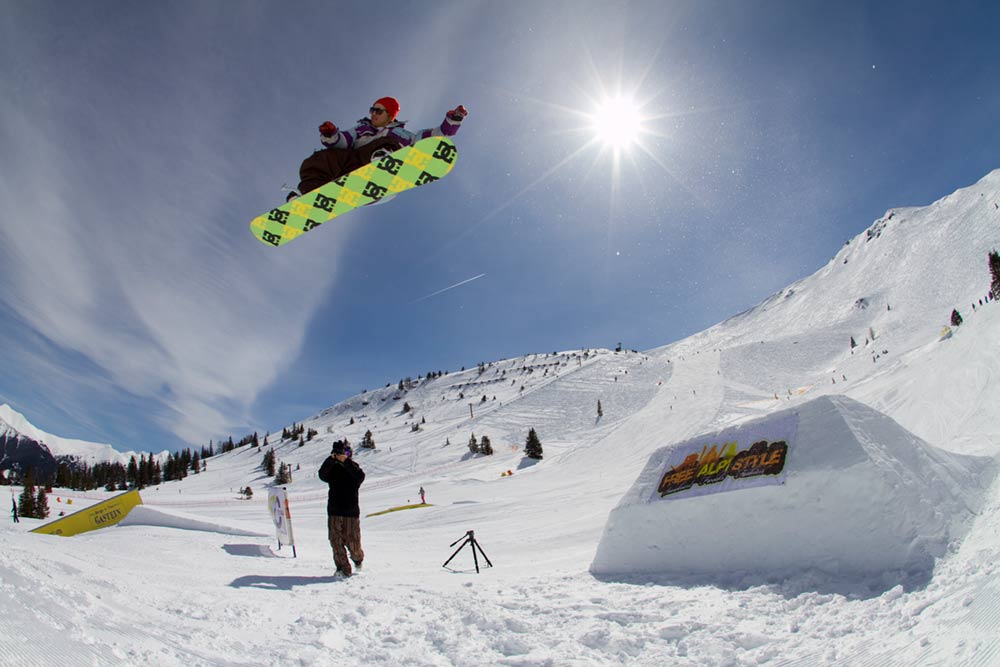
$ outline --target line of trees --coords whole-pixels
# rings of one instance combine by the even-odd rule
[[[987,302],[1000,298],[1000,254],[995,249],[988,252],[988,263],[991,277],[990,282],[990,290],[986,298]],[[953,309],[950,318],[950,324],[954,327],[960,327],[964,321],[960,313],[957,309]],[[980,298],[980,305],[983,305],[983,300]],[[975,310],[975,305],[973,302],[973,310]]]
[[[989,254],[989,266],[991,274],[991,280],[990,291],[993,299],[1000,298],[1000,254],[994,249]]]

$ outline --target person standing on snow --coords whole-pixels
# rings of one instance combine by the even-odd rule
[[[426,129],[413,133],[405,129],[405,121],[396,121],[400,106],[394,97],[381,97],[370,107],[370,117],[360,119],[354,127],[342,131],[330,121],[323,122],[319,129],[324,148],[304,160],[300,168],[300,182],[298,188],[289,193],[287,201],[313,190],[372,161],[377,158],[403,147],[411,145],[422,139],[434,136],[455,136],[468,112],[462,104],[448,112],[439,127]]]
[[[322,464],[318,474],[320,479],[329,485],[328,506],[328,536],[332,548],[337,574],[346,577],[352,576],[352,569],[347,553],[357,569],[361,568],[364,557],[361,541],[359,497],[359,489],[365,478],[365,473],[357,463],[348,457],[344,441],[337,441],[333,445],[331,454]]]
[[[425,495],[425,491],[423,487],[421,486],[419,490],[419,494],[421,499],[421,504],[426,504]]]
[[[19,523],[19,517],[17,505],[15,500],[12,494],[12,507],[11,514],[12,512],[13,523]]]

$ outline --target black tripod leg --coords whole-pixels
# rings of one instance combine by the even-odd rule
[[[485,560],[489,567],[493,567],[492,563],[479,544],[475,541],[473,541],[473,548],[474,554],[476,549],[482,554]]]
[[[447,567],[447,566],[469,541],[467,536],[466,539],[443,565],[442,567]]]
[[[478,560],[476,553],[475,545],[476,545],[474,538],[472,541],[472,551],[477,574],[480,572]]]

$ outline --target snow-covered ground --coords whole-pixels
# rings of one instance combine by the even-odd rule
[[[895,572],[844,578],[804,567],[782,577],[750,561],[737,581],[683,583],[654,574],[594,575],[590,570],[609,516],[659,448],[832,395],[843,395],[896,421],[877,433],[900,430],[942,452],[995,459],[1000,451],[1000,304],[978,304],[989,290],[987,251],[1000,247],[1000,170],[926,208],[893,210],[841,250],[828,265],[752,309],[684,341],[641,353],[582,350],[509,359],[441,377],[364,393],[303,422],[320,434],[306,445],[269,438],[279,460],[292,466],[295,480],[288,485],[297,556],[274,540],[268,513],[261,452],[248,447],[208,459],[206,472],[141,492],[145,505],[122,525],[69,538],[31,534],[32,519],[0,528],[0,665],[573,665],[810,666],[817,665],[1000,665],[1000,487],[989,473],[973,479],[936,478],[937,489],[969,502],[961,526],[922,578]],[[315,475],[333,440],[347,436],[356,446],[370,428],[378,449],[355,454],[368,476],[361,494],[363,515],[417,502],[421,485],[431,506],[362,518],[365,570],[348,580],[335,579],[325,528],[325,489]],[[845,474],[841,485],[809,501],[831,516],[853,510],[842,491],[864,492]],[[470,529],[494,565],[476,574],[468,547],[446,569],[441,566]],[[96,502],[109,494],[55,491],[49,501],[55,512]],[[536,428],[544,448],[544,460],[527,466],[520,451],[529,428]],[[941,515],[915,527],[915,543],[943,535]],[[496,455],[469,456],[470,434],[490,436]],[[940,336],[954,307],[966,320],[948,339]],[[909,476],[903,493],[882,492],[872,502],[914,498]],[[892,528],[862,515],[862,528],[875,536]],[[785,550],[797,550],[795,531],[782,537]],[[668,544],[678,536],[652,533],[644,538]],[[237,500],[237,489],[253,487],[254,500]],[[785,520],[814,521],[806,508]],[[888,507],[886,516],[923,516]],[[724,493],[734,503],[753,489]]]

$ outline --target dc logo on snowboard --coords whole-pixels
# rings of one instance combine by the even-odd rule
[[[330,214],[337,202],[336,198],[326,196],[321,194],[317,194],[313,206]]]
[[[456,147],[452,144],[444,142],[440,142],[432,157],[436,159],[440,159],[449,164],[453,162],[457,153]]]
[[[288,221],[290,213],[279,209],[272,209],[269,214],[268,220],[280,223],[281,224],[285,225]]]
[[[362,194],[367,197],[374,199],[381,199],[387,194],[388,189],[373,182],[369,181],[366,186]]]
[[[377,168],[393,175],[398,175],[400,169],[403,165],[404,161],[390,156],[386,156],[377,164]]]
[[[422,172],[415,182],[417,186],[426,185],[439,179],[426,171]]]

